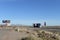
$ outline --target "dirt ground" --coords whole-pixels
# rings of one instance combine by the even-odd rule
[[[16,31],[3,28],[4,29],[0,29],[0,40],[18,40],[22,38],[22,37],[26,37],[28,35],[26,33],[22,32],[16,32]]]
[[[18,32],[18,31],[15,31],[16,28],[15,27],[3,27],[3,28],[0,27],[0,40],[20,40],[21,38],[23,38],[23,37],[27,37],[29,34],[26,33],[26,29],[28,29],[27,31],[30,30],[31,33],[33,32],[32,30],[37,29],[37,30],[42,30],[37,28],[31,28],[32,29],[26,28],[26,29],[22,27],[22,28],[21,27],[20,28],[17,27],[17,29],[21,29],[21,30],[25,31],[25,32]],[[25,30],[24,29],[25,29]],[[35,34],[35,33],[34,33]]]

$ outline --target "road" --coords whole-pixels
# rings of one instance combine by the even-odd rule
[[[54,32],[60,32],[60,29],[55,29],[49,28],[51,29],[45,28],[31,28],[31,30],[35,30],[33,29],[40,30],[44,30]]]

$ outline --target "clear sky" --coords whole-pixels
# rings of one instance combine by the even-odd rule
[[[33,23],[34,23],[38,22],[43,24],[45,20],[47,23],[47,25],[60,25],[60,0],[0,0],[0,19],[0,23],[3,23],[1,21],[3,20],[7,20],[5,19],[10,20],[11,20],[11,24],[18,24],[31,25]]]

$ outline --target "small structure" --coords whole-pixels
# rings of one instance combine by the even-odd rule
[[[44,27],[46,27],[46,22],[44,22]]]
[[[41,24],[39,23],[34,23],[33,26],[35,28],[40,28]]]
[[[5,26],[10,26],[10,20],[2,20],[2,24],[3,22]]]

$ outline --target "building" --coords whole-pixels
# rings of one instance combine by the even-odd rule
[[[2,20],[2,23],[6,26],[10,26],[10,20]]]
[[[39,23],[34,23],[33,26],[35,28],[40,28],[41,24]]]

